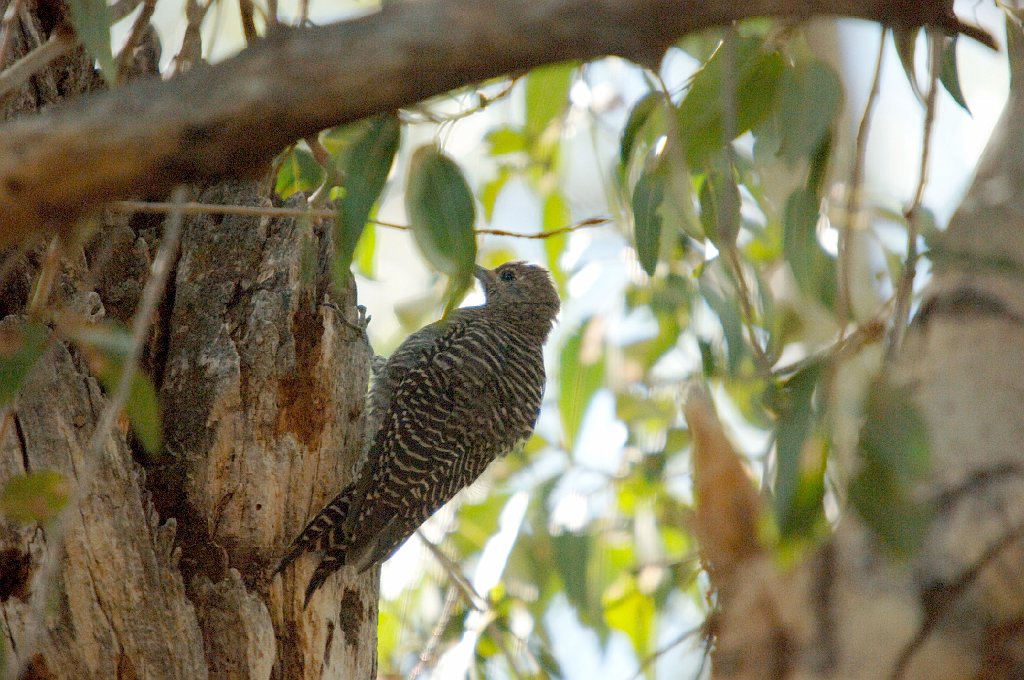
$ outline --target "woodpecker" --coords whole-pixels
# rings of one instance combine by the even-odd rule
[[[279,573],[304,552],[320,552],[321,559],[306,588],[305,605],[330,574],[348,564],[360,573],[390,557],[420,525],[462,489],[474,482],[491,462],[531,436],[538,417],[545,384],[543,348],[559,310],[560,301],[547,269],[522,262],[510,262],[491,270],[476,266],[475,273],[486,297],[484,305],[461,308],[409,336],[379,370],[370,395],[370,406],[379,424],[357,477],[312,519],[288,549],[273,573]]]

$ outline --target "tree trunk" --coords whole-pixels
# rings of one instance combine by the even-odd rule
[[[1024,678],[1024,450],[1021,445],[1024,418],[1024,220],[1024,42],[1018,31],[1010,36],[1012,81],[1010,99],[966,197],[939,244],[929,254],[935,270],[889,379],[909,389],[929,431],[931,464],[930,476],[915,490],[915,499],[933,512],[921,549],[904,562],[890,558],[852,512],[847,512],[831,540],[796,568],[781,569],[763,549],[735,549],[757,541],[751,531],[741,541],[720,526],[734,527],[750,516],[748,493],[741,485],[714,484],[714,507],[723,511],[705,523],[704,543],[726,566],[711,578],[720,595],[720,610],[715,618],[714,677],[730,679],[776,677],[825,678]],[[732,469],[727,445],[704,444],[704,449],[718,451],[702,475],[708,485],[721,478],[719,466]]]
[[[9,654],[4,675],[38,678],[371,678],[376,665],[377,574],[332,577],[304,611],[301,598],[314,562],[303,559],[271,581],[268,574],[288,541],[347,482],[363,448],[369,347],[357,320],[354,285],[339,299],[332,299],[330,227],[291,219],[202,216],[185,220],[179,260],[151,330],[143,363],[162,394],[165,451],[155,459],[133,450],[127,429],[116,427],[97,452],[90,452],[90,439],[108,400],[76,347],[59,339],[49,347],[24,384],[0,440],[0,486],[13,475],[48,469],[62,473],[80,501],[47,528],[0,523],[0,626]],[[89,319],[131,321],[163,226],[142,215],[126,224],[106,219],[88,245],[66,248],[54,301]],[[8,115],[23,114],[97,84],[90,62],[79,49],[70,63],[56,64],[7,105]],[[43,250],[18,258],[0,298],[0,332],[19,327]],[[270,205],[256,182],[218,185],[203,192],[203,200],[240,205]],[[31,35],[14,47],[23,53],[34,44]],[[37,21],[35,41],[46,38],[46,27]]]

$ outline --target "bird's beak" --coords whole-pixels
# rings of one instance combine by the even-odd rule
[[[474,275],[485,290],[491,286],[496,280],[496,274],[493,270],[489,270],[478,265],[474,268]]]

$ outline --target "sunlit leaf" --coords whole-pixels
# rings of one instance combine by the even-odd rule
[[[497,156],[512,153],[526,151],[528,142],[522,130],[509,127],[503,127],[492,130],[485,135],[485,140],[489,145],[489,153],[493,156]]]
[[[649,276],[653,276],[657,266],[660,247],[662,220],[659,211],[664,198],[665,188],[665,176],[658,172],[644,172],[637,181],[633,192],[632,203],[635,231],[635,245],[638,259],[643,269]]]
[[[476,253],[476,245],[474,232],[475,208],[472,194],[457,164],[438,150],[436,146],[426,145],[417,150],[411,159],[405,202],[415,240],[421,251],[433,267],[448,275],[449,283],[446,295],[446,312],[456,307],[471,285]]]
[[[70,489],[66,479],[59,473],[51,470],[43,470],[11,477],[0,491],[0,513],[15,522],[26,524],[36,523],[45,525],[55,517],[66,504],[70,493]]]
[[[505,185],[511,176],[510,170],[506,167],[500,167],[496,177],[484,185],[480,193],[480,200],[484,210],[484,216],[487,221],[493,220],[493,213],[495,204],[497,199]]]
[[[778,153],[783,159],[792,162],[808,157],[818,149],[825,135],[842,108],[843,90],[838,75],[825,63],[819,61],[799,62],[795,67],[784,70],[780,83],[778,104],[775,109],[778,120],[778,130],[781,137]]]
[[[605,619],[609,627],[625,633],[632,642],[635,653],[640,657],[646,656],[651,650],[655,624],[656,608],[651,597],[640,592],[636,587],[634,580],[623,577],[620,581],[620,587],[611,589],[605,596]]]
[[[562,114],[567,107],[569,91],[577,65],[574,61],[537,68],[531,71],[526,79],[526,132],[531,138],[541,134],[551,121]]]
[[[458,531],[449,538],[457,549],[459,555],[466,556],[480,551],[488,541],[498,530],[500,516],[509,498],[507,493],[490,494],[481,503],[465,504],[459,507],[458,520]]]
[[[77,35],[88,52],[96,61],[107,84],[112,85],[116,82],[117,74],[111,44],[111,27],[113,16],[111,9],[106,0],[68,0],[71,21]]]
[[[372,223],[368,222],[365,226],[361,235],[358,240],[355,252],[353,254],[352,259],[357,271],[363,276],[369,279],[374,279],[376,275],[375,260],[377,227]]]
[[[553,231],[569,225],[571,218],[571,212],[564,197],[560,191],[552,191],[544,198],[543,211],[543,231]],[[569,234],[564,232],[544,239],[544,248],[548,268],[560,290],[564,291],[568,278],[560,264],[561,257],[564,252],[568,239]]]
[[[929,448],[926,424],[914,405],[910,389],[879,380],[869,392],[859,446],[862,458],[861,467],[849,488],[849,498],[857,512],[886,548],[895,555],[905,556],[911,553],[920,545],[928,519],[927,511],[923,505],[914,501],[911,495],[912,486],[926,474],[929,466]]]
[[[690,89],[677,111],[679,132],[686,150],[687,160],[691,167],[701,168],[711,153],[731,140],[724,139],[725,115],[723,93],[723,83],[731,83],[734,88],[733,99],[735,110],[733,135],[737,136],[749,130],[769,114],[774,103],[784,63],[778,52],[765,50],[759,38],[740,38],[735,41],[732,60],[726,59],[724,53],[727,47],[718,50],[715,54],[695,76]],[[734,68],[730,74],[725,73],[725,61],[731,61]]]
[[[315,189],[322,183],[325,175],[323,168],[319,165],[310,151],[299,147],[294,147],[286,153],[279,166],[275,186],[275,191],[282,199],[286,199],[296,193],[308,191]]]
[[[345,193],[338,203],[335,230],[336,258],[335,271],[337,275],[347,274],[357,246],[373,206],[382,192],[400,142],[400,125],[396,115],[390,114],[375,117],[364,132],[353,140],[350,146],[338,161],[339,171],[344,183]]]
[[[560,354],[559,369],[559,407],[566,446],[571,452],[587,408],[593,396],[603,383],[605,367],[603,349],[600,344],[600,339],[592,329],[596,328],[592,321],[568,339]]]
[[[9,403],[17,394],[32,368],[45,350],[49,332],[46,326],[36,323],[13,324],[9,322],[0,327],[0,407]]]
[[[825,456],[820,437],[815,435],[819,415],[814,407],[812,399],[823,369],[823,363],[812,363],[788,379],[777,396],[776,450],[778,463],[774,491],[775,510],[780,533],[784,539],[808,536],[823,518],[823,506]]]
[[[956,103],[961,106],[970,116],[971,112],[961,89],[956,54],[957,38],[955,34],[951,39],[946,40],[943,48],[940,75],[940,82]]]

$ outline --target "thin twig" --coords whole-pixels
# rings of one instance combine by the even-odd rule
[[[408,680],[415,680],[425,671],[433,665],[437,649],[440,645],[441,639],[450,621],[458,595],[458,589],[453,586],[448,589],[440,615],[425,646],[420,654],[416,664],[408,675]]]
[[[27,310],[30,317],[37,317],[41,312],[49,299],[60,265],[60,257],[59,238],[53,237],[47,249],[40,269],[39,275],[27,306]]]
[[[123,82],[130,69],[134,56],[134,51],[138,47],[150,24],[150,20],[155,10],[156,0],[144,0],[142,9],[134,21],[128,38],[120,52],[118,60],[117,73],[118,82]]]
[[[772,374],[778,378],[790,376],[811,365],[828,361],[832,361],[845,355],[851,355],[857,353],[861,348],[879,341],[883,336],[885,327],[881,317],[877,317],[859,326],[851,333],[823,350],[805,357],[792,363],[775,369]]]
[[[2,72],[0,72],[0,100],[57,59],[71,51],[79,43],[73,35],[58,30],[49,39],[23,56]]]
[[[918,256],[917,239],[919,234],[923,196],[927,182],[927,173],[937,98],[937,94],[942,50],[942,40],[939,34],[933,32],[929,34],[930,48],[929,66],[930,72],[930,84],[925,106],[925,115],[918,182],[912,203],[905,212],[907,223],[907,254],[896,293],[892,326],[885,350],[886,361],[891,361],[902,344],[908,323]]]
[[[445,124],[457,121],[482,111],[492,104],[508,96],[521,76],[515,76],[510,78],[501,90],[491,96],[478,89],[476,93],[478,99],[476,104],[452,114],[443,115],[432,112],[426,105],[421,105],[404,109],[399,113],[401,121],[409,123],[424,123]]]
[[[305,217],[315,219],[335,219],[337,211],[325,209],[312,209],[223,205],[193,202],[186,202],[179,207],[183,214],[213,214],[267,217]],[[561,234],[599,226],[609,223],[611,218],[599,217],[585,219],[571,225],[551,230],[528,234],[496,229],[476,229],[474,233],[529,239],[545,239]],[[123,212],[170,213],[175,209],[174,204],[165,202],[119,201],[110,204],[109,208]],[[372,219],[368,222],[384,227],[401,230],[409,230],[409,226]]]
[[[4,12],[0,25],[0,67],[6,66],[7,58],[13,42],[13,35],[22,0],[11,0]]]
[[[487,602],[475,589],[456,564],[433,543],[426,538],[421,531],[417,530],[417,535],[446,572],[451,581],[460,592],[468,605],[474,609],[483,612],[489,609]]]
[[[861,197],[868,133],[880,90],[880,83],[886,45],[887,27],[882,26],[879,45],[871,86],[858,127],[855,145],[855,155],[847,191],[846,220],[840,227],[839,232],[837,260],[838,277],[837,316],[840,342],[844,337],[847,327],[847,320],[852,304],[850,293],[850,282],[849,239],[860,213],[861,205]]]
[[[1024,538],[1024,523],[1019,523],[1010,528],[986,549],[983,553],[958,576],[953,580],[940,586],[940,590],[932,594],[926,609],[926,615],[915,635],[902,650],[894,665],[890,680],[900,680],[904,677],[911,660],[952,607],[963,596],[967,589],[978,581],[983,570],[994,562],[1007,549]]]
[[[151,272],[144,289],[132,323],[131,349],[122,366],[118,382],[94,431],[89,448],[91,458],[96,457],[126,399],[139,362],[152,319],[164,290],[169,273],[180,242],[180,235],[184,214],[181,209],[172,212],[166,222],[159,249],[152,263]],[[173,204],[182,205],[185,197],[185,189],[178,186],[173,195]]]
[[[704,624],[702,623],[687,630],[640,661],[637,671],[632,677],[635,680],[643,677],[644,672],[662,656],[684,642],[689,638],[702,630]]]

